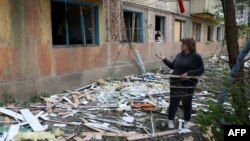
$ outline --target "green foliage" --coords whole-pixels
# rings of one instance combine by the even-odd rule
[[[249,115],[248,111],[244,110],[249,103],[249,99],[248,101],[246,97],[244,100],[244,94],[241,92],[244,92],[244,86],[239,83],[238,84],[228,85],[228,83],[226,83],[227,79],[223,79],[226,81],[222,84],[229,92],[228,98],[227,99],[229,103],[232,103],[232,106],[218,105],[218,104],[211,101],[206,102],[209,106],[209,112],[199,112],[197,116],[197,121],[199,125],[199,127],[202,133],[206,134],[208,131],[210,127],[213,135],[208,138],[213,139],[220,141],[223,140],[224,135],[223,131],[223,125],[230,124],[249,124],[247,119],[247,122],[246,120],[246,116],[238,116],[241,115]]]
[[[29,102],[41,102],[44,100],[40,97],[48,97],[50,94],[44,92],[44,93],[40,95],[36,95],[36,94],[32,97],[30,98]]]
[[[44,93],[37,95],[36,93],[34,96],[30,97],[30,99],[23,101],[20,103],[22,106],[29,106],[30,103],[39,103],[44,101],[42,97],[48,97],[51,95],[48,93],[44,92]]]
[[[214,15],[214,18],[215,24],[219,24],[224,21],[224,17],[220,15],[222,14],[220,13],[224,13],[223,12],[222,4],[221,3],[217,5],[213,8],[217,10],[216,11]]]
[[[2,98],[0,102],[0,106],[6,106],[8,104],[14,103],[15,101],[14,97],[10,94],[5,92],[5,94],[4,92],[1,96]]]
[[[237,0],[237,4],[239,2],[248,2],[248,0]]]
[[[247,38],[248,30],[248,26],[245,24],[239,26],[239,31],[238,33],[239,35],[238,34],[239,38],[246,39]]]

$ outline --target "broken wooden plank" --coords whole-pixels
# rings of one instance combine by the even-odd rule
[[[79,97],[78,95],[78,99],[82,99],[80,98],[84,97],[88,100],[93,100],[95,99],[91,97],[90,94],[91,93],[95,91],[90,91],[92,92],[85,92],[85,93],[80,95]]]
[[[43,127],[35,116],[31,113],[29,109],[23,109],[19,111],[22,113],[22,114],[24,118],[29,124],[34,131],[45,131],[44,127]]]
[[[53,120],[46,120],[50,122],[51,122],[64,124],[76,126],[79,126],[83,123],[71,122],[65,122]]]
[[[140,134],[129,136],[128,135],[127,140],[131,141],[136,140],[147,139],[157,137],[168,135],[174,134],[178,132],[177,131],[175,128],[174,130],[170,130],[162,132],[160,132],[150,135],[144,134]]]
[[[83,140],[84,141],[88,141],[94,138],[95,137],[91,135],[87,135]]]
[[[80,95],[81,93],[76,91],[64,90],[67,92],[71,94],[75,94]]]
[[[89,117],[85,117],[84,115],[85,118],[90,119],[101,121],[106,122],[113,123],[124,126],[129,127],[134,126],[134,124],[130,124],[126,122],[124,122],[120,121],[122,122],[116,121],[105,119],[99,118]]]
[[[48,113],[52,113],[52,108],[51,110],[52,106],[52,103],[47,100],[46,101],[46,109],[49,109],[47,111]]]
[[[82,135],[85,136],[89,135],[92,136],[97,134],[101,134],[102,136],[113,137],[125,137],[138,135],[142,135],[143,134],[133,133],[129,133],[127,132],[123,133],[119,133],[105,132],[101,133],[97,132],[83,132]]]
[[[83,123],[88,123],[88,121],[86,119],[82,118],[80,118]]]
[[[74,103],[69,99],[65,96],[62,98],[67,101],[69,103],[75,108],[77,108],[77,105]]]
[[[107,106],[103,105],[105,106],[79,106],[77,107],[82,109],[95,108],[102,108],[100,109],[109,108],[118,108],[120,106]]]
[[[175,78],[183,78],[179,75],[164,75],[163,74],[159,75],[161,78],[162,79]],[[187,76],[184,78],[191,79],[210,79],[210,77],[202,76]]]
[[[77,89],[74,91],[79,91],[80,92],[84,90],[85,89],[89,88],[93,86],[96,86],[97,83],[95,82],[93,83],[88,85]]]
[[[101,140],[102,138],[102,134],[97,132],[90,132],[93,134],[87,134],[83,136],[87,136],[82,140],[87,141],[92,139],[97,140]],[[88,133],[88,132],[87,131],[87,133]]]
[[[100,129],[89,126],[84,123],[88,123],[88,121],[86,119],[82,118],[80,118],[81,120],[84,124],[83,125],[89,128],[98,132],[105,132],[105,131]]]
[[[0,107],[0,112],[6,115],[13,117],[14,119],[18,119],[24,121],[25,121],[25,120],[22,115],[7,109],[3,108]]]
[[[101,132],[102,133],[106,131],[93,127],[86,124],[82,124],[85,126],[89,128],[98,132]]]
[[[101,124],[99,123],[84,123],[87,125],[91,127],[92,127],[105,130],[108,131],[119,133],[121,133],[126,132],[121,130],[120,130],[108,127],[108,124],[106,123]]]
[[[49,110],[62,101],[63,101],[63,98],[61,98],[56,102],[51,106],[52,107],[46,108],[46,112],[47,111]]]
[[[69,140],[75,136],[76,136],[76,134],[72,134],[66,138],[66,141]]]
[[[83,141],[83,139],[79,137],[74,137],[73,139],[76,141]]]
[[[77,95],[72,95],[74,102],[77,106],[78,106],[80,102]]]

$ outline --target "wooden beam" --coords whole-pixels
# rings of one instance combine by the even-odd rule
[[[105,132],[105,131],[100,129],[89,126],[84,123],[88,123],[88,121],[86,119],[82,118],[80,118],[81,120],[84,124],[83,125],[89,128],[98,132]]]
[[[173,129],[175,130],[172,130],[161,132],[156,133],[151,135],[143,134],[139,134],[131,136],[129,136],[128,135],[127,140],[131,141],[138,140],[146,139],[158,137],[162,136],[169,135],[177,133],[177,129]]]
[[[72,95],[75,105],[78,106],[80,102],[77,95]]]
[[[80,126],[80,124],[75,124],[71,122],[65,122],[54,120],[48,120],[46,121],[57,123],[70,125],[75,126]]]
[[[73,139],[76,141],[83,141],[83,139],[79,137],[74,137]]]
[[[191,78],[196,79],[211,79],[209,77],[203,76],[188,76],[182,79],[193,79]],[[160,79],[169,78],[183,78],[179,75],[158,75],[162,78]]]
[[[101,133],[102,136],[113,137],[125,137],[138,135],[142,135],[143,134],[131,133],[116,133],[108,132],[104,132],[102,133]],[[82,135],[84,136],[88,136],[88,135],[92,136],[98,134],[100,134],[99,132],[83,132]]]
[[[59,100],[52,105],[50,106],[52,107],[46,108],[46,112],[47,111],[49,110],[62,101],[63,101],[63,98],[60,98]]]
[[[47,111],[48,113],[52,113],[52,108],[51,110],[52,106],[52,103],[47,100],[46,101],[46,109],[49,109]]]
[[[84,133],[88,133],[83,135],[83,136],[87,136],[82,140],[87,141],[93,139],[97,140],[101,140],[102,138],[102,134],[97,132],[86,132]],[[91,134],[88,134],[89,133]]]

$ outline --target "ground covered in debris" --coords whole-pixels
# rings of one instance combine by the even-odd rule
[[[200,78],[193,100],[193,107],[192,122],[190,130],[181,130],[179,119],[182,119],[182,110],[180,104],[175,122],[175,130],[171,130],[167,128],[167,112],[169,104],[169,75],[172,71],[165,67],[155,73],[143,75],[137,75],[127,76],[120,80],[97,80],[96,82],[75,90],[67,90],[63,93],[59,94],[55,94],[48,97],[41,97],[42,101],[37,103],[31,103],[27,106],[19,105],[9,105],[0,108],[0,140],[8,139],[21,140],[74,140],[78,141],[83,140],[151,140],[196,141],[201,141],[205,140],[196,123],[196,115],[198,111],[207,112],[208,108],[205,101],[210,100],[216,101],[215,99],[219,91],[220,86],[229,69],[227,65],[214,56],[205,60],[206,70],[205,77]],[[231,106],[228,102],[226,106]]]

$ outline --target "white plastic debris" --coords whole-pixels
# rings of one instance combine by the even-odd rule
[[[84,100],[80,102],[84,105],[86,105],[90,102],[88,101]]]
[[[133,123],[135,118],[130,116],[126,117],[123,117],[122,120],[129,123]]]
[[[178,129],[177,131],[179,134],[186,133],[190,133],[192,131],[190,129],[184,128],[180,128],[182,129]]]
[[[66,124],[53,124],[54,127],[58,127],[63,128],[67,126]]]

